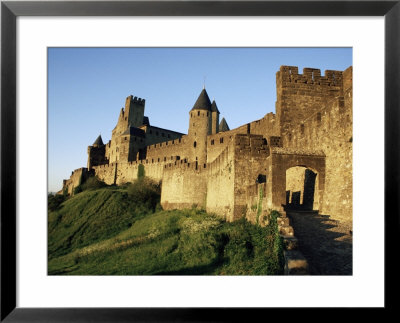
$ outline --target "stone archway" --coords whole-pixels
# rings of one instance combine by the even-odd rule
[[[303,210],[305,211],[318,210],[319,204],[318,173],[314,170],[301,165],[291,167],[286,170],[286,198],[285,209],[290,210]]]
[[[291,168],[300,166],[303,167],[304,174],[303,181],[303,190],[297,190],[298,191],[303,191],[303,198],[300,197],[300,204],[304,204],[304,182],[306,178],[305,174],[305,170],[308,169],[307,181],[312,182],[313,179],[315,184],[314,187],[307,183],[306,194],[306,204],[309,208],[312,200],[312,207],[315,211],[322,207],[324,187],[325,187],[325,156],[314,152],[298,151],[291,149],[281,149],[283,148],[272,151],[269,161],[269,167],[270,171],[269,177],[271,180],[267,182],[267,189],[270,197],[268,201],[268,205],[270,208],[283,211],[287,203],[286,175],[286,171]],[[312,188],[314,189],[314,193],[312,193]],[[314,199],[310,199],[312,195]]]

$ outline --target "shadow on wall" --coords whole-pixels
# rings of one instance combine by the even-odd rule
[[[330,215],[320,215],[313,212],[297,212],[292,210],[287,212],[294,230],[295,235],[298,240],[300,250],[304,255],[308,262],[311,275],[352,275],[352,234],[350,233],[351,227],[345,227],[335,220],[330,219]]]
[[[303,211],[313,210],[315,195],[315,187],[317,174],[311,170],[301,166],[297,166],[291,168],[287,170],[286,191],[286,201],[285,210],[305,210]]]

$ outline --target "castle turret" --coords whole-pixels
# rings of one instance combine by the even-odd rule
[[[219,117],[220,113],[217,107],[215,100],[214,99],[211,105],[212,124],[212,128],[211,130],[212,134],[215,134],[219,132]]]
[[[93,144],[93,147],[97,147],[105,145],[104,144],[102,140],[102,139],[101,135],[99,135]]]
[[[191,153],[188,159],[193,162],[197,161],[199,165],[206,163],[207,158],[206,154],[207,150],[206,140],[207,142],[207,135],[211,134],[212,128],[211,126],[212,122],[212,116],[211,103],[208,95],[204,87],[192,109],[189,111],[190,116],[188,136],[190,141],[191,148]]]
[[[88,146],[88,151],[87,149],[88,154],[88,158],[87,167],[89,170],[94,166],[102,165],[103,164],[107,163],[107,160],[105,156],[105,146],[102,140],[101,135],[99,135],[95,141],[92,146]]]

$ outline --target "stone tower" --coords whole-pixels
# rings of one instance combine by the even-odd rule
[[[126,98],[125,107],[121,109],[116,127],[112,131],[111,143],[108,150],[108,158],[110,163],[135,160],[132,149],[135,144],[134,141],[135,138],[132,132],[140,132],[139,136],[143,137],[142,134],[143,131],[137,128],[143,125],[145,104],[145,100],[131,95]],[[131,130],[132,127],[137,130]]]
[[[145,99],[142,99],[135,96],[135,98],[131,95],[126,98],[125,104],[125,108],[121,109],[116,128],[114,133],[113,131],[113,135],[119,135],[124,132],[130,127],[140,127],[143,123],[145,104]]]
[[[143,123],[145,104],[145,100],[140,98],[134,97],[131,95],[126,98],[125,106],[124,121],[127,121],[127,126],[140,127]]]
[[[220,113],[217,107],[215,100],[214,99],[211,105],[212,123],[212,134],[215,134],[219,132],[219,117]]]
[[[106,163],[105,154],[105,146],[102,140],[101,135],[99,135],[95,141],[92,146],[89,146],[87,151],[88,153],[88,158],[87,167],[89,170],[94,166],[96,166],[101,165]]]
[[[192,109],[190,110],[189,127],[188,135],[190,151],[189,158],[189,162],[196,162],[201,166],[205,164],[207,160],[207,135],[210,135],[212,130],[211,123],[212,125],[212,116],[211,103],[208,95],[204,87]]]

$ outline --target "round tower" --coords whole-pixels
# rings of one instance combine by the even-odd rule
[[[207,160],[207,135],[210,135],[212,130],[212,116],[211,103],[208,95],[204,87],[192,109],[190,110],[189,115],[189,129],[188,133],[189,145],[189,162],[198,162],[199,167],[205,164]]]

